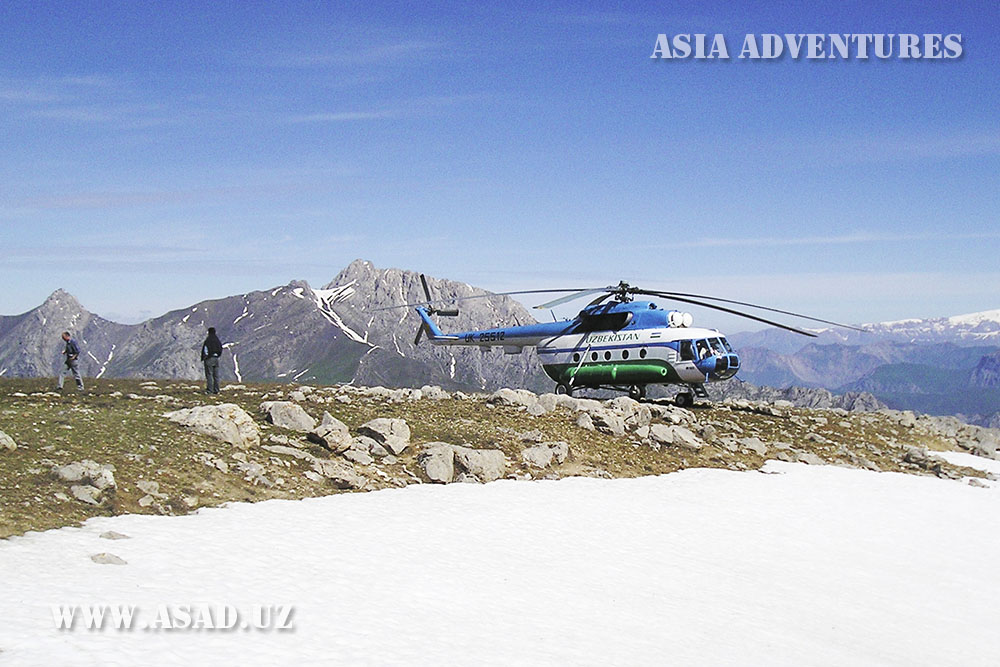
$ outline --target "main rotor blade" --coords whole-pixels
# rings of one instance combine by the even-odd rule
[[[683,297],[670,293],[647,290],[637,290],[636,293],[657,296],[662,298],[701,306],[725,312],[762,323],[777,327],[795,333],[811,337],[817,337],[817,334],[743,312],[717,305]]]
[[[808,320],[867,333],[866,329],[850,325],[827,320],[793,312],[751,303],[710,296],[694,294],[670,292],[656,292],[657,295],[666,298],[675,296],[696,299],[704,299],[737,305],[745,306],[792,316],[802,318]],[[640,290],[639,293],[645,293],[646,291]],[[647,293],[655,293],[651,291]]]
[[[432,299],[428,285],[427,281],[424,274],[420,274],[420,279],[428,302],[432,301]]]
[[[604,288],[595,288],[579,290],[574,293],[556,299],[543,304],[533,306],[534,309],[548,309],[583,297],[602,292],[609,293],[600,299],[602,300],[611,294],[614,289],[606,287]]]
[[[374,312],[386,310],[432,305],[446,303],[452,303],[475,299],[489,298],[499,296],[508,296],[524,294],[540,294],[570,292],[570,291],[577,292],[582,291],[577,288],[570,289],[553,289],[531,290],[524,290],[474,295],[463,297],[436,299],[432,299],[422,302],[416,302],[378,308],[372,309],[368,309],[367,312]],[[593,292],[601,291],[607,288],[601,288]]]

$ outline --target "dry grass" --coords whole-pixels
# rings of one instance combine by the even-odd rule
[[[301,436],[266,424],[257,409],[261,401],[288,395],[289,385],[257,384],[225,391],[218,398],[202,395],[200,385],[184,381],[90,380],[87,393],[79,395],[70,387],[57,396],[50,393],[52,380],[0,379],[0,427],[20,445],[16,451],[0,453],[0,537],[76,524],[92,516],[138,513],[178,514],[226,502],[308,497],[338,492],[327,483],[305,477],[309,464],[260,449],[246,452],[248,460],[261,464],[273,487],[248,482],[233,468],[227,473],[205,464],[206,457],[235,462],[231,446],[175,425],[161,416],[169,410],[216,402],[235,402],[254,416],[262,430],[262,445],[274,434],[301,440]],[[792,409],[780,417],[718,406],[696,407],[696,429],[710,425],[716,432],[711,445],[697,452],[675,447],[652,448],[632,434],[617,437],[576,427],[573,415],[563,409],[535,418],[516,408],[488,405],[484,397],[393,402],[318,388],[301,404],[317,419],[325,409],[353,429],[375,417],[403,417],[411,427],[413,445],[394,463],[355,467],[369,479],[366,491],[417,482],[419,444],[437,441],[504,450],[511,474],[554,477],[589,475],[624,477],[669,473],[686,467],[713,467],[743,470],[759,468],[766,459],[745,449],[730,451],[725,442],[753,436],[767,443],[788,443],[800,451],[810,451],[829,463],[849,464],[852,456],[862,456],[887,471],[916,472],[901,459],[904,444],[936,450],[951,449],[953,444],[918,430],[904,428],[879,415],[854,413],[845,417],[821,410]],[[52,467],[86,459],[114,466],[117,489],[99,506],[87,505],[70,497],[69,485],[55,478]],[[565,463],[545,471],[531,470],[521,464],[522,434],[538,429],[546,441],[566,441],[572,454]],[[146,494],[135,485],[141,480],[156,481],[166,498],[144,508],[138,501]],[[301,443],[305,450],[322,458],[330,454],[316,445]],[[945,466],[949,474],[981,476],[980,472]]]

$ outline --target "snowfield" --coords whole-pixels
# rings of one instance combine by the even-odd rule
[[[413,486],[403,489],[301,500],[232,505],[183,517],[124,516],[89,520],[85,525],[0,541],[4,593],[0,600],[0,661],[12,664],[531,664],[950,665],[995,664],[1000,651],[1000,489],[911,475],[770,462],[761,473],[695,469],[658,477],[616,480],[574,478],[550,482],[501,481],[485,485]],[[56,630],[51,605],[136,605],[138,621],[153,621],[158,605],[292,605],[294,630]],[[128,561],[126,565],[96,564],[89,556],[108,551]],[[111,541],[98,536],[111,529],[132,538]],[[961,463],[993,463],[967,456]]]

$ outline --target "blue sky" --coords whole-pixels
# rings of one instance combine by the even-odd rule
[[[129,322],[201,301],[305,279],[318,287],[356,257],[500,290],[611,284],[623,279],[650,287],[728,296],[855,322],[938,316],[1000,308],[1000,67],[997,3],[831,3],[532,3],[6,2],[0,9],[0,314],[26,312],[59,286],[75,294],[90,311]],[[745,33],[961,33],[964,57],[945,61],[653,61],[650,57],[658,33],[724,33],[734,57]]]

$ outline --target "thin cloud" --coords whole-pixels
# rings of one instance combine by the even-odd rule
[[[271,63],[275,67],[296,68],[308,68],[350,65],[377,65],[411,61],[444,52],[444,45],[438,42],[423,40],[405,40],[397,42],[387,43],[351,50],[342,50],[330,52],[284,55],[273,59]]]
[[[343,112],[317,113],[291,117],[289,121],[293,123],[341,122],[367,121],[370,120],[381,120],[391,118],[397,115],[394,111],[345,111]]]
[[[394,106],[380,109],[322,112],[296,115],[288,118],[288,123],[351,122],[394,119],[432,113],[444,108],[471,102],[478,102],[487,98],[482,94],[456,94],[451,95],[425,96],[411,99]]]
[[[818,246],[881,243],[885,243],[933,241],[937,242],[953,240],[989,240],[1000,239],[1000,232],[988,232],[984,233],[956,234],[931,233],[927,234],[881,234],[861,233],[836,236],[795,237],[733,238],[716,238],[685,241],[655,246],[661,248],[701,248],[724,247],[771,247],[794,246]]]

